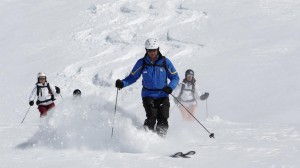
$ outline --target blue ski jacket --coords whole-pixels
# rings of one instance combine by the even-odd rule
[[[155,99],[157,98],[168,97],[168,94],[161,89],[167,86],[168,86],[172,88],[172,90],[174,90],[178,84],[179,80],[179,78],[178,73],[177,73],[175,68],[169,59],[161,55],[160,51],[157,58],[157,60],[153,64],[150,59],[150,58],[147,54],[142,58],[137,61],[134,67],[129,75],[124,79],[122,81],[125,87],[130,85],[137,81],[140,78],[141,74],[143,78],[142,82],[143,88],[141,94],[142,97],[151,97]],[[167,79],[171,80],[170,81],[169,84]]]

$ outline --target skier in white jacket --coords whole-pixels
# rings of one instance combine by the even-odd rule
[[[47,82],[47,78],[45,73],[41,72],[39,72],[37,76],[37,79],[38,81],[33,89],[29,98],[29,105],[32,106],[34,105],[34,101],[37,96],[37,99],[36,104],[38,105],[38,109],[40,113],[40,117],[46,116],[48,111],[49,110],[54,107],[55,107],[54,100],[55,102],[55,96],[59,94],[60,94],[60,88],[56,86],[54,87],[50,84]]]
[[[208,98],[209,94],[210,93],[206,92],[203,94],[201,94],[201,93],[196,82],[196,80],[194,77],[194,71],[190,69],[188,69],[185,73],[185,77],[181,83],[179,85],[174,91],[174,96],[177,98],[173,100],[179,108],[181,112],[182,118],[187,121],[191,121],[193,118],[182,105],[179,104],[177,100],[178,100],[188,109],[191,114],[195,115],[197,104],[197,99],[204,100],[206,100]]]

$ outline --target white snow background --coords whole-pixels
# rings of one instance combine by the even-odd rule
[[[0,0],[0,131],[0,168],[45,168],[62,167],[66,168],[99,167],[125,167],[148,168],[157,167],[256,168],[300,168],[299,156],[300,152],[300,32],[300,0],[233,0],[229,1],[213,0],[148,0],[144,1],[132,0],[37,0]],[[145,115],[140,95],[141,87],[141,80],[129,87],[119,91],[113,138],[110,137],[114,114],[116,91],[114,84],[116,79],[122,79],[129,73],[136,61],[144,55],[144,41],[151,37],[158,38],[161,52],[172,61],[182,80],[185,70],[192,68],[195,72],[195,76],[202,92],[207,91],[211,94],[207,103],[209,118],[206,117],[206,102],[199,102],[196,116],[210,131],[215,133],[215,139],[210,139],[207,132],[196,122],[187,123],[182,121],[180,113],[171,98],[170,126],[167,138],[163,140],[153,133],[145,133],[142,128]],[[46,72],[50,83],[60,87],[62,97],[57,97],[56,106],[47,117],[40,119],[36,106],[31,107],[24,123],[20,124],[28,109],[28,97],[36,81],[36,74],[40,71]],[[178,151],[186,152],[194,149],[197,154],[188,159],[172,158],[168,156]],[[77,88],[82,90],[82,99],[72,99],[72,93]]]

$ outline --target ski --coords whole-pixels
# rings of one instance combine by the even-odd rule
[[[170,156],[174,158],[180,158],[178,157],[185,158],[190,158],[190,155],[195,155],[196,152],[194,151],[190,151],[186,153],[178,152]]]
[[[178,152],[172,155],[171,156],[171,157],[176,158],[180,157],[184,154],[182,152]]]

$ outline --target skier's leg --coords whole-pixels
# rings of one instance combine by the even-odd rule
[[[145,97],[144,99],[143,97],[143,105],[145,109],[146,113],[146,117],[147,117],[144,123],[144,127],[150,129],[150,130],[154,130],[155,122],[156,124],[157,112],[157,108],[156,108],[154,103],[154,99],[149,97]]]
[[[40,117],[46,116],[47,115],[47,111],[48,111],[47,107],[43,105],[39,105],[38,108],[38,109],[40,113]]]
[[[196,105],[197,104],[193,103],[189,105],[188,108],[187,108],[192,115],[188,114],[186,115],[188,115],[188,119],[189,121],[193,120],[193,116],[195,116],[196,110]],[[187,110],[186,113],[188,113]]]
[[[189,115],[186,110],[182,105],[179,105],[179,107],[181,114],[183,120],[186,121],[188,120]]]
[[[53,103],[50,104],[45,107],[47,107],[47,111],[53,108],[54,106],[55,108],[55,104]]]
[[[157,104],[156,104],[158,108],[157,124],[156,128],[158,135],[162,136],[162,137],[166,136],[169,125],[168,124],[169,113],[170,105],[169,98],[167,97],[165,98],[161,98],[157,99]]]

